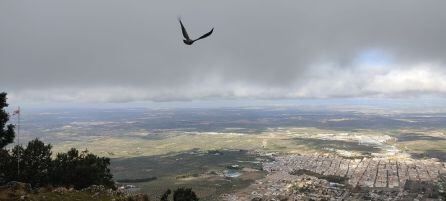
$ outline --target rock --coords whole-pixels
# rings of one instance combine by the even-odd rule
[[[106,188],[102,185],[92,185],[88,187],[81,190],[81,191],[86,192],[94,193],[98,192],[102,192],[106,190]]]
[[[21,191],[26,193],[30,193],[32,189],[31,186],[31,184],[27,183],[18,182],[14,181],[12,181],[6,184],[7,188],[11,189],[9,190],[17,191]]]
[[[46,186],[38,188],[35,192],[38,193],[52,192],[54,189],[52,186]]]
[[[59,188],[55,188],[52,192],[58,193],[58,194],[62,195],[66,193],[67,191],[68,193],[68,189],[64,187],[57,187]]]
[[[140,194],[132,195],[134,196],[129,196],[128,195],[127,200],[138,201],[150,201],[149,197],[147,196],[149,195],[138,193]]]
[[[95,198],[99,196],[99,192],[97,192],[90,197]]]
[[[30,184],[20,182],[12,181],[3,186],[0,186],[0,200],[25,200],[28,198],[27,194],[32,193],[32,189]]]

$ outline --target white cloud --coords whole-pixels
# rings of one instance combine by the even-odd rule
[[[368,84],[366,89],[373,92],[380,93],[388,95],[397,94],[401,94],[413,92],[424,93],[433,93],[446,94],[446,74],[438,69],[433,67],[429,64],[422,64],[415,66],[408,69],[399,69],[393,70],[385,74],[381,75],[377,75],[373,78],[372,82]]]
[[[446,73],[436,64],[420,64],[412,66],[400,66],[396,65],[378,66],[362,65],[346,68],[331,64],[314,65],[303,79],[291,81],[291,85],[275,87],[253,84],[248,82],[232,81],[225,79],[217,74],[213,74],[185,85],[172,87],[154,87],[120,86],[69,88],[52,88],[44,91],[38,90],[22,90],[11,93],[11,99],[31,101],[68,102],[121,102],[144,101],[179,101],[203,99],[273,99],[306,98],[371,97],[382,97],[417,96],[436,94],[441,96],[446,95]]]

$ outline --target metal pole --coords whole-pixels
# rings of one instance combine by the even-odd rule
[[[20,132],[20,116],[21,110],[20,112],[20,107],[18,107],[18,116],[17,133],[17,141],[18,147],[17,145],[18,150],[17,161],[17,178],[19,181],[20,169],[20,140],[19,134]]]

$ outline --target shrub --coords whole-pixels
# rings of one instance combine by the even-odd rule
[[[59,153],[56,157],[53,162],[52,183],[56,185],[67,186],[72,186],[77,189],[85,188],[91,185],[103,185],[110,188],[114,188],[114,183],[112,179],[112,175],[109,168],[110,163],[110,159],[105,157],[99,157],[93,154],[88,152],[87,150],[80,153],[75,149],[73,148],[66,153]]]

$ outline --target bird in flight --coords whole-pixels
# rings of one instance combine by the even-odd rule
[[[190,39],[190,38],[180,18],[178,18],[179,21],[181,26],[182,32],[184,38],[183,42],[187,45],[191,45],[196,41],[201,40],[199,39],[203,39],[209,36],[213,33],[214,28],[213,28],[207,33],[203,35],[197,39],[194,40]]]

